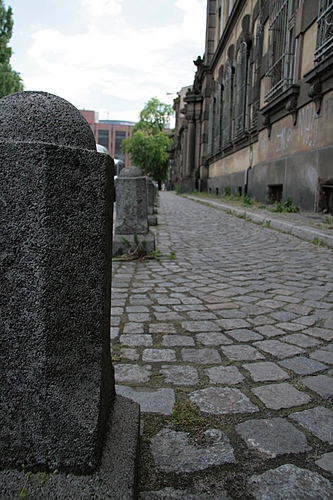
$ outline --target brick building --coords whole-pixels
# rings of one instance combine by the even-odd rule
[[[208,0],[205,55],[195,61],[197,69],[193,85],[186,94],[183,125],[176,134],[173,166],[184,190],[196,188],[218,194],[228,187],[232,193],[246,193],[263,203],[267,197],[283,201],[290,195],[295,204],[308,211],[332,210],[333,198],[333,46],[333,0]]]
[[[79,110],[88,122],[94,134],[96,143],[100,144],[108,149],[112,158],[124,161],[126,166],[131,166],[130,158],[128,154],[123,154],[121,150],[121,145],[122,141],[132,135],[132,129],[135,124],[134,122],[111,120],[99,120],[98,115],[95,111],[85,110]]]

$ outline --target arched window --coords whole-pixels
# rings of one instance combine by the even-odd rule
[[[226,63],[224,83],[224,98],[223,105],[222,128],[222,150],[228,147],[232,144],[231,140],[232,136],[232,113],[233,91],[234,69],[231,63],[229,59]]]
[[[235,120],[234,137],[236,139],[244,135],[248,129],[248,114],[247,109],[248,87],[248,65],[249,45],[247,41],[242,41],[238,52],[236,74],[236,92],[235,115]]]
[[[208,157],[212,156],[213,152],[213,133],[214,113],[214,95],[212,92],[210,99],[209,107],[208,124],[208,136],[207,155]]]
[[[221,66],[219,70],[219,76],[216,82],[215,105],[215,109],[214,132],[214,154],[218,154],[221,150],[221,137],[222,115],[222,110],[223,88],[222,80],[223,76],[223,66]]]
[[[269,9],[269,53],[268,68],[265,75],[265,101],[269,102],[292,85],[294,76],[295,56],[295,35],[296,15],[299,4],[299,0],[270,0]]]

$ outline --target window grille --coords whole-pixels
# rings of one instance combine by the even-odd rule
[[[314,57],[315,64],[318,63],[328,55],[331,53],[333,46],[333,0],[319,0],[318,18],[317,22],[318,24],[316,46]]]
[[[235,126],[234,135],[236,139],[240,137],[247,131],[246,128],[247,111],[246,107],[247,101],[248,72],[248,48],[246,42],[242,42],[240,46],[239,53],[237,61],[236,84],[236,94],[235,117]]]
[[[222,148],[227,148],[231,143],[232,121],[232,101],[233,73],[233,69],[228,61],[226,65],[224,92],[223,115],[222,118]]]
[[[254,58],[254,70],[253,93],[252,116],[252,120],[251,125],[253,128],[257,127],[259,111],[260,109],[260,71],[262,54],[263,34],[262,11],[259,12],[256,33],[255,37]]]
[[[210,98],[209,110],[208,125],[208,141],[207,152],[207,156],[212,156],[213,152],[213,128],[214,108],[214,98],[213,93]]]
[[[266,73],[266,92],[264,97],[266,102],[269,102],[288,88],[293,83],[294,73],[295,45],[295,30],[296,16],[299,0],[271,0],[269,8],[269,60],[268,69]]]
[[[216,88],[216,100],[215,113],[214,136],[214,154],[217,154],[221,149],[221,128],[222,106],[222,85],[218,82],[217,81]]]

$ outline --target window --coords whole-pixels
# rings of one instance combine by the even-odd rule
[[[233,79],[234,69],[231,65],[227,60],[225,73],[224,96],[223,108],[222,125],[222,148],[226,148],[231,145],[232,121],[232,116],[233,84]]]
[[[214,135],[214,154],[220,153],[221,148],[221,131],[222,107],[222,103],[223,85],[220,83],[222,79],[221,75],[223,69],[221,66],[219,73],[220,73],[218,81],[216,83],[216,95],[215,112]]]
[[[318,27],[317,34],[316,47],[315,51],[314,58],[315,63],[318,63],[324,58],[332,52],[333,44],[333,0],[319,0],[318,21],[317,19]]]
[[[107,130],[98,130],[98,144],[102,145],[103,146],[107,149],[109,150],[109,131]]]
[[[213,130],[214,110],[214,98],[213,94],[211,94],[209,106],[208,125],[208,136],[207,155],[208,157],[212,156],[213,152]]]
[[[236,80],[236,93],[235,116],[235,126],[234,135],[235,139],[236,139],[244,135],[247,130],[247,101],[248,79],[248,45],[244,40],[240,45],[237,61]]]
[[[116,131],[115,134],[115,159],[117,159],[121,160],[125,162],[125,154],[122,153],[121,149],[121,145],[122,141],[126,139],[126,132],[118,131]]]
[[[256,23],[255,38],[254,56],[253,73],[253,93],[252,114],[251,125],[253,128],[257,127],[259,111],[260,107],[260,71],[262,54],[263,38],[262,10],[260,12]]]
[[[269,52],[268,69],[265,75],[266,85],[265,101],[269,102],[288,88],[293,83],[294,73],[295,45],[295,32],[296,14],[300,0],[270,0],[269,9]]]

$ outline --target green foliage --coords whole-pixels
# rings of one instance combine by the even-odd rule
[[[176,194],[179,195],[181,194],[181,185],[180,183],[176,183],[175,188]]]
[[[151,175],[154,180],[161,181],[168,177],[169,157],[169,153],[173,145],[173,141],[164,131],[166,125],[173,113],[172,107],[159,101],[158,99],[154,98],[148,102],[140,113],[140,119],[133,129],[133,135],[122,142],[122,151],[131,154],[131,163],[142,169],[143,175]]]
[[[138,258],[143,258],[146,254],[145,250],[146,246],[146,242],[144,238],[142,238],[139,242],[138,236],[135,232],[133,239],[134,244],[131,244],[125,237],[121,236],[121,239],[125,246],[129,248],[128,253],[128,255],[132,256],[136,256]]]
[[[176,252],[172,251],[171,251],[169,255],[166,257],[170,260],[175,260],[176,258]]]
[[[172,106],[163,103],[155,97],[147,102],[144,107],[140,113],[140,118],[139,122],[135,125],[133,129],[133,133],[140,130],[144,131],[148,134],[154,134],[159,132],[163,132],[170,119],[174,113]]]
[[[10,39],[12,35],[13,23],[11,7],[5,8],[3,1],[0,0],[0,98],[11,93],[21,91],[23,90],[23,83],[19,74],[11,68],[10,61],[12,54],[12,50],[8,45]]]
[[[207,417],[202,417],[199,409],[192,401],[186,400],[182,402],[175,403],[172,415],[172,422],[177,425],[189,431],[203,430],[206,427],[209,420]]]
[[[241,206],[245,207],[250,206],[253,204],[253,199],[251,198],[247,195],[243,195],[241,198]]]
[[[230,188],[227,184],[223,190],[223,196],[230,196]]]
[[[281,212],[290,213],[297,213],[301,210],[293,203],[291,196],[287,196],[286,200],[284,204],[281,203],[283,202],[277,202],[272,205],[272,211],[276,213],[283,213]]]

